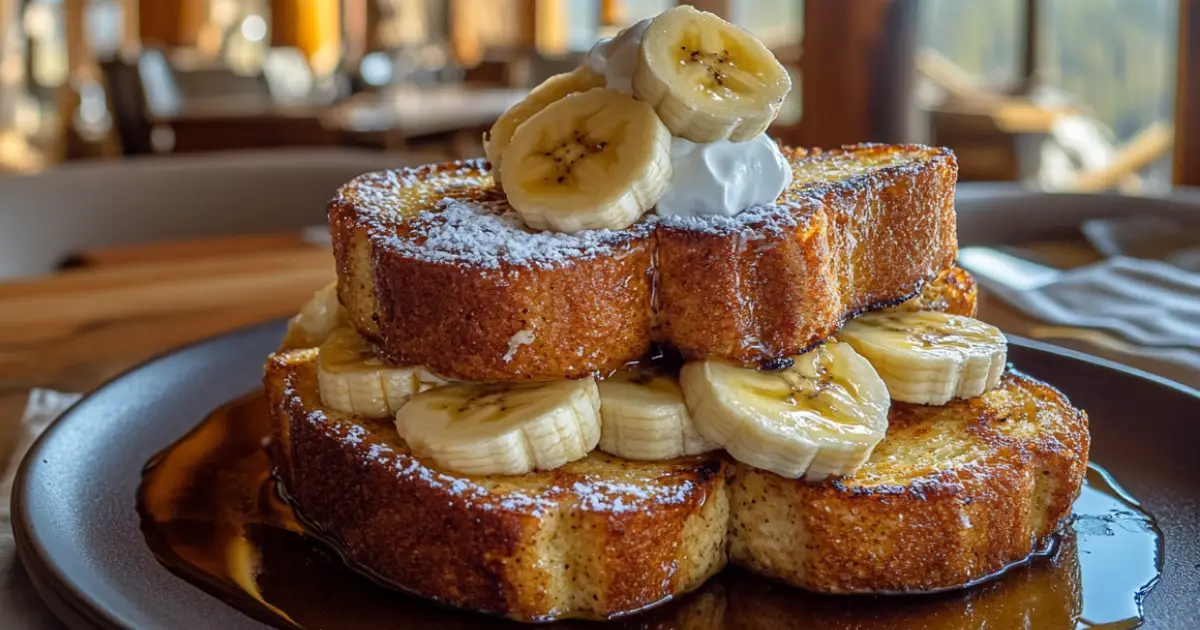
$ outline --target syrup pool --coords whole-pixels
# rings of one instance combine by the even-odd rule
[[[215,410],[190,433],[147,463],[138,499],[143,532],[153,553],[169,570],[249,615],[276,627],[330,630],[423,627],[444,629],[529,628],[523,624],[453,610],[392,590],[345,566],[333,545],[311,532],[285,502],[273,476],[267,449],[272,422],[262,393],[254,393]],[[1154,521],[1102,468],[1092,465],[1074,511],[1071,526],[1045,554],[975,587],[936,594],[897,596],[823,596],[806,593],[730,567],[696,592],[641,614],[605,623],[562,621],[538,627],[702,629],[816,628],[845,629],[1037,628],[1043,630],[1086,628],[1125,629],[1141,625],[1141,601],[1158,580],[1162,567],[1162,536]]]

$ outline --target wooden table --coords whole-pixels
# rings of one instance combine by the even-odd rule
[[[224,252],[210,257],[193,253],[184,259],[120,260],[32,280],[0,285],[0,471],[4,468],[18,435],[17,428],[30,388],[41,387],[73,392],[87,392],[121,372],[167,350],[226,331],[293,313],[314,291],[333,279],[332,256],[327,248],[305,244],[296,239],[289,244],[248,252]]]

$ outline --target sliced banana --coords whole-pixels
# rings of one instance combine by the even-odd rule
[[[605,76],[586,66],[582,66],[572,71],[552,76],[536,87],[521,101],[502,114],[484,136],[483,141],[486,157],[491,163],[494,180],[500,182],[500,171],[502,163],[503,152],[520,125],[547,106],[572,93],[583,92],[593,88],[606,86]]]
[[[777,116],[781,105],[792,85],[788,73],[765,45],[751,34],[710,13],[699,11],[687,5],[680,5],[654,18],[641,42],[640,58],[633,76],[634,95],[639,99],[652,104],[665,124],[675,136],[699,143],[728,139],[735,142],[749,140],[764,132]]]
[[[607,453],[630,460],[653,461],[699,454],[719,449],[720,446],[708,441],[696,430],[684,400],[682,391],[676,378],[644,368],[631,368],[617,373],[599,382],[602,426],[599,449]]]
[[[566,96],[529,118],[517,129],[503,155],[502,185],[510,203],[529,228],[573,232],[586,229],[620,229],[630,226],[661,197],[671,179],[670,133],[650,106],[616,90],[599,88]]]
[[[997,386],[1006,366],[1006,337],[995,327],[971,318],[932,311],[867,313],[847,323],[837,335],[840,340],[850,344],[869,361],[887,384],[891,397],[895,400],[917,404],[942,405],[954,398],[973,398]]]
[[[461,473],[475,475],[528,473],[533,470],[550,470],[586,456],[596,445],[600,437],[599,396],[595,379],[589,378],[538,383],[454,383],[416,395],[396,413],[396,428],[417,456],[428,457],[441,466]]]
[[[424,368],[417,366],[392,366],[376,356],[374,348],[351,328],[347,326],[335,329],[320,347],[318,353],[318,386],[323,405],[342,412],[356,414],[369,418],[384,418],[394,415],[414,394],[447,382]]]
[[[793,366],[778,372],[765,372],[737,366],[715,358],[685,364],[680,377],[687,404],[698,429],[707,439],[722,446],[738,461],[791,478],[806,476],[814,481],[830,475],[849,475],[862,466],[886,433],[890,402],[886,386],[867,361],[846,344],[830,341],[814,350],[795,357]]]
[[[311,348],[321,345],[332,331],[347,321],[348,317],[338,300],[336,281],[315,292],[309,301],[304,304],[299,313],[288,322],[287,331],[282,345],[283,349]]]

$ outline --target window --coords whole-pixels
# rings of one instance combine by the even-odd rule
[[[1176,68],[1178,0],[1044,0],[1042,37],[1038,62],[1038,76],[1048,84],[1061,89],[1084,104],[1091,113],[1110,127],[1119,141],[1128,141],[1156,121],[1172,119]]]
[[[953,61],[957,65],[977,78],[984,85],[1009,86],[1017,80],[1019,72],[1019,60],[1024,36],[1019,30],[1023,23],[1023,0],[923,0],[920,37],[923,45]]]
[[[771,48],[795,45],[802,38],[803,0],[740,0],[731,3],[731,21],[755,34]]]
[[[1048,188],[1082,190],[1115,186],[1130,190],[1168,186],[1175,89],[1178,0],[923,0],[918,67],[951,97],[932,106],[933,139],[959,151],[965,174],[987,179],[1019,177]],[[963,115],[992,116],[999,131],[994,139],[964,136]],[[1022,113],[1022,120],[1001,120],[1000,111]],[[992,162],[975,173],[967,156],[982,156],[974,165]],[[1027,48],[1027,28],[1033,28],[1034,44]],[[1010,135],[1009,148],[1002,148],[1002,133]],[[939,116],[939,112],[952,110],[959,118]],[[1026,52],[1032,52],[1032,64],[1025,64]],[[1027,21],[1029,6],[1038,12]]]

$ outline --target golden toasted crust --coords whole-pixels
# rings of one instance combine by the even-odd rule
[[[344,186],[328,207],[342,301],[356,327],[396,362],[424,365],[447,376],[472,380],[552,379],[614,369],[643,355],[654,340],[676,347],[689,357],[717,355],[753,365],[802,351],[835,332],[846,316],[903,302],[952,265],[956,255],[953,191],[958,167],[950,151],[919,146],[859,145],[829,152],[784,149],[797,177],[775,206],[749,210],[734,218],[672,218],[644,222],[622,231],[594,231],[575,234],[534,233],[521,227],[482,162],[462,162],[363,175]]]
[[[526,620],[558,618],[605,618],[641,609],[697,587],[725,565],[725,534],[728,515],[723,458],[718,455],[654,463],[625,462],[598,452],[556,470],[513,477],[468,477],[432,468],[412,456],[389,422],[372,421],[319,408],[314,350],[278,353],[268,360],[264,382],[277,426],[281,477],[290,497],[304,517],[331,538],[350,562],[399,587],[451,605]]]
[[[939,311],[973,318],[976,313],[978,294],[977,282],[970,273],[960,267],[955,266],[942,271],[931,281],[925,284],[915,296],[893,307],[882,310],[889,311],[909,311],[928,310]]]
[[[730,471],[730,560],[760,573],[809,590],[834,593],[924,591],[958,586],[985,577],[1045,546],[1069,514],[1085,473],[1089,443],[1086,415],[1051,386],[1011,371],[996,389],[976,399],[954,401],[940,408],[893,402],[887,436],[855,476],[813,485],[741,465]]]

